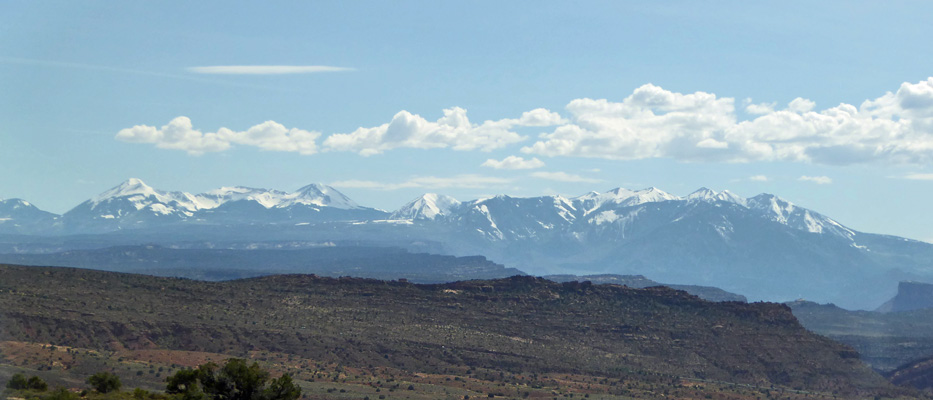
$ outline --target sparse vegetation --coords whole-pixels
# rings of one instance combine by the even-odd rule
[[[771,304],[707,303],[680,292],[659,288],[641,290],[572,282],[560,284],[528,277],[437,285],[424,285],[345,278],[332,279],[295,275],[216,283],[68,269],[0,267],[0,306],[10,324],[0,334],[3,351],[0,363],[78,381],[99,370],[118,373],[128,387],[140,387],[150,394],[133,391],[112,394],[139,400],[166,388],[166,380],[210,362],[219,364],[232,357],[243,360],[247,369],[256,363],[271,376],[288,376],[306,399],[409,396],[413,399],[506,397],[511,398],[570,398],[656,397],[653,392],[681,398],[754,399],[750,393],[767,389],[783,398],[847,398],[901,393],[860,364],[849,349],[804,331],[784,306]],[[61,386],[63,378],[48,383]],[[199,387],[205,399],[209,390]],[[166,396],[185,396],[184,391]]]

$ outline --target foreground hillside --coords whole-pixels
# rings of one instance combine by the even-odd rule
[[[595,285],[574,282],[561,284],[529,277],[430,285],[358,279],[334,279],[303,275],[282,275],[227,282],[204,282],[75,269],[0,266],[0,340],[112,351],[168,350],[245,356],[255,352],[282,354],[320,364],[367,371],[403,371],[410,374],[461,376],[504,384],[534,386],[537,374],[560,374],[571,381],[644,382],[679,390],[689,381],[717,386],[723,382],[749,385],[731,389],[736,393],[775,386],[782,389],[851,396],[900,393],[859,361],[854,350],[804,330],[783,304],[708,303],[685,293],[665,288],[634,289],[612,285]],[[638,385],[604,385],[601,393],[623,395]]]

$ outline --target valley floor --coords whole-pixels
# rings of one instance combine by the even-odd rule
[[[625,379],[576,374],[512,374],[494,370],[467,367],[451,370],[444,374],[419,373],[392,368],[355,368],[303,358],[290,354],[259,351],[232,355],[215,353],[171,350],[138,350],[104,351],[36,343],[0,341],[0,377],[4,382],[15,373],[40,376],[52,386],[79,390],[87,387],[85,378],[100,370],[110,370],[120,376],[125,388],[141,388],[152,391],[164,390],[165,378],[180,369],[192,367],[208,362],[220,363],[234,356],[256,361],[275,374],[290,373],[302,389],[304,399],[435,399],[520,398],[653,399],[657,398],[741,400],[762,399],[840,399],[839,393],[806,391],[777,386],[768,387],[659,375],[634,375]],[[9,391],[7,399],[15,398],[16,394]],[[132,398],[128,390],[124,389],[127,399]]]

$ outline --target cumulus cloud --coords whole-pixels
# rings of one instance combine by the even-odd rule
[[[502,160],[489,159],[482,164],[481,166],[499,169],[517,170],[520,169],[533,169],[542,167],[546,164],[537,158],[534,158],[527,160],[521,157],[515,156],[509,156]]]
[[[766,182],[770,180],[767,176],[763,175],[755,175],[748,178],[746,178],[750,181],[761,182]]]
[[[817,184],[832,184],[832,179],[826,176],[802,176],[797,180],[801,181],[810,182]]]
[[[380,126],[368,128],[362,127],[351,133],[330,135],[323,143],[326,149],[336,151],[354,151],[364,156],[374,155],[396,148],[417,148],[421,149],[440,148],[451,148],[455,150],[477,150],[489,151],[522,141],[527,138],[510,130],[517,126],[549,126],[561,123],[562,119],[558,114],[542,109],[537,109],[523,113],[520,118],[491,121],[475,124],[469,121],[466,110],[458,107],[443,110],[443,116],[434,123],[420,116],[404,111],[397,113],[391,121]]]
[[[160,148],[182,150],[194,155],[227,150],[234,144],[258,147],[264,150],[297,152],[304,155],[317,153],[316,141],[320,133],[293,128],[289,129],[273,121],[268,121],[254,126],[245,131],[234,131],[227,128],[221,128],[216,132],[204,133],[193,128],[190,118],[182,116],[174,119],[160,128],[143,125],[139,125],[119,131],[115,139],[127,142],[153,144]]]
[[[804,99],[799,97],[791,101],[788,105],[787,110],[797,113],[804,113],[812,111],[816,106],[815,102],[808,99]]]
[[[255,75],[271,75],[294,74],[349,71],[353,68],[312,65],[303,66],[289,65],[233,65],[229,66],[203,66],[189,67],[187,71],[203,74],[215,74],[236,75],[240,74]]]
[[[933,77],[917,83],[905,83],[897,90],[856,106],[844,103],[818,112],[814,101],[798,97],[779,110],[775,104],[753,104],[748,100],[744,101],[746,113],[757,115],[748,120],[738,120],[734,98],[720,98],[711,93],[699,92],[688,94],[672,92],[651,84],[640,87],[622,101],[579,99],[571,101],[566,108],[570,116],[569,121],[542,135],[536,142],[522,148],[523,153],[550,156],[588,157],[625,160],[651,158],[668,158],[689,162],[700,161],[723,162],[780,161],[842,165],[873,162],[927,165],[933,161]]]
[[[412,188],[486,188],[498,186],[503,186],[512,183],[512,179],[471,174],[462,174],[457,176],[447,177],[437,177],[431,176],[419,177],[415,177],[403,182],[390,183],[364,180],[349,180],[333,182],[329,185],[340,188],[361,188],[377,190],[394,190]]]
[[[570,174],[565,172],[547,172],[541,171],[532,173],[531,176],[542,179],[564,182],[583,183],[599,183],[604,181],[600,179],[589,178],[574,174]]]
[[[904,83],[896,90],[854,106],[847,103],[817,111],[814,101],[798,97],[781,107],[773,103],[754,103],[749,99],[740,101],[746,113],[737,112],[735,99],[704,92],[676,93],[651,84],[642,85],[621,101],[582,98],[571,101],[566,107],[567,118],[543,108],[534,109],[515,117],[478,123],[469,120],[465,109],[457,107],[446,109],[438,120],[431,121],[407,111],[399,111],[389,122],[373,127],[361,127],[350,133],[335,133],[325,138],[320,149],[316,146],[317,132],[286,128],[270,120],[241,133],[226,129],[204,133],[194,129],[186,117],[178,117],[162,128],[140,125],[120,131],[116,138],[124,141],[154,144],[161,148],[184,150],[192,154],[223,151],[234,145],[247,145],[263,149],[313,154],[318,151],[349,151],[368,156],[399,148],[472,150],[489,151],[516,144],[528,138],[516,132],[517,128],[537,127],[544,131],[536,140],[520,149],[523,154],[542,156],[586,157],[622,160],[665,158],[688,162],[735,162],[772,161],[843,165],[870,163],[929,165],[933,162],[933,81],[933,77],[916,83]],[[482,165],[492,168],[534,164],[513,163],[506,159],[488,161]]]
[[[745,111],[750,114],[762,115],[774,112],[775,106],[776,108],[776,103],[762,103],[758,104],[748,104],[745,108]],[[750,103],[750,99],[746,102]]]
[[[360,128],[353,132],[332,134],[324,142],[324,149],[332,151],[353,151],[365,156],[376,154],[396,148],[451,148],[455,150],[478,150],[489,151],[527,139],[511,129],[515,127],[541,127],[564,123],[559,114],[540,108],[523,113],[519,118],[488,121],[475,125],[467,117],[465,109],[455,107],[444,110],[444,116],[433,122],[406,111],[399,112],[388,123],[372,128]],[[154,144],[160,148],[182,150],[194,155],[227,150],[234,144],[253,146],[266,150],[291,151],[303,154],[315,154],[318,150],[316,140],[322,135],[318,132],[287,128],[271,120],[255,126],[244,132],[236,132],[223,127],[216,132],[203,133],[193,128],[189,118],[182,116],[174,119],[162,128],[140,125],[121,130],[115,137],[120,141]]]

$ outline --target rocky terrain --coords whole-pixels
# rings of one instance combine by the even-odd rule
[[[381,368],[427,374],[461,374],[487,379],[545,374],[566,374],[619,381],[666,382],[661,386],[680,387],[683,379],[802,391],[860,396],[868,393],[903,394],[862,363],[853,349],[806,331],[784,305],[763,303],[707,302],[686,293],[666,288],[641,289],[574,282],[560,283],[524,276],[493,280],[428,285],[351,278],[337,279],[303,275],[280,275],[225,282],[208,282],[76,269],[4,266],[0,268],[0,340],[113,351],[170,350],[242,355],[255,351],[292,355],[324,364],[333,364],[372,371]],[[625,387],[609,387],[607,393],[624,394]]]

